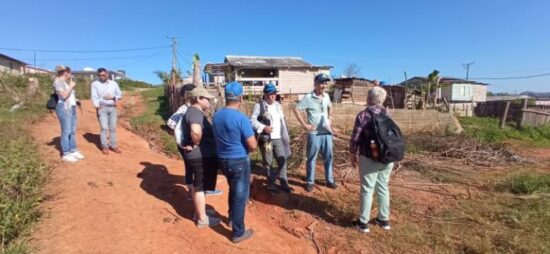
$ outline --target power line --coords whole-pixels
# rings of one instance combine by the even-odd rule
[[[122,65],[121,65],[116,69],[122,68],[139,63],[140,63],[144,61],[160,55],[163,53],[167,53],[166,52],[162,50],[157,52],[142,58],[142,59],[129,63]]]
[[[478,77],[472,79],[485,80],[504,80],[521,79],[525,79],[541,77],[546,76],[550,76],[550,73],[544,73],[540,74],[537,74],[525,76],[506,77],[488,77],[482,78],[484,77]]]
[[[104,60],[120,60],[135,59],[139,59],[150,56],[148,55],[141,55],[137,56],[130,56],[114,57],[110,57],[82,58],[37,58],[37,60],[42,61],[83,61]],[[26,60],[33,60],[29,58],[22,58],[21,60],[25,61]]]
[[[33,49],[11,48],[6,48],[0,47],[0,50],[18,51],[37,52],[58,53],[105,53],[120,52],[141,51],[156,49],[165,48],[171,47],[171,45],[164,45],[162,46],[149,47],[139,48],[123,49],[101,50],[57,50]]]

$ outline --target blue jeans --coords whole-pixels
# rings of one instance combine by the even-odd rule
[[[324,161],[325,176],[327,183],[334,183],[333,174],[333,138],[331,134],[313,134],[309,133],[307,140],[307,151],[306,172],[307,184],[314,184],[315,180],[315,170],[317,155],[320,151]]]
[[[245,231],[244,219],[246,206],[250,190],[250,161],[248,157],[235,159],[219,159],[220,167],[227,179],[229,186],[229,195],[228,199],[229,207],[229,219],[232,224],[232,237],[234,238],[242,236]]]
[[[72,106],[67,109],[65,107],[65,102],[59,101],[57,104],[55,111],[60,123],[61,128],[60,143],[63,156],[77,151],[76,142],[76,125],[77,119],[76,110],[76,106]]]
[[[110,143],[110,147],[115,148],[117,147],[116,127],[117,125],[117,112],[116,107],[109,107],[101,106],[98,111],[98,116],[100,124],[101,129],[100,136],[101,144],[103,148],[108,148],[109,146],[107,139],[107,134],[109,131]]]

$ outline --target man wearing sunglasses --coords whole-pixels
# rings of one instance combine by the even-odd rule
[[[109,72],[104,68],[97,69],[98,79],[91,84],[91,96],[99,121],[101,130],[100,133],[100,137],[102,148],[102,153],[106,155],[109,154],[109,148],[116,153],[121,153],[121,151],[117,145],[116,126],[117,128],[117,102],[122,98],[122,94],[118,84],[114,81],[109,79]],[[107,140],[107,133],[109,133],[109,143]]]

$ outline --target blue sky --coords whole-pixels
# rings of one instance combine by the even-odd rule
[[[311,0],[251,1],[236,0],[230,1],[114,1],[25,0],[21,1],[3,1],[0,19],[0,48],[46,49],[51,50],[98,50],[127,49],[170,45],[167,36],[179,37],[179,64],[183,71],[190,69],[192,53],[199,52],[203,62],[222,62],[225,55],[299,56],[314,64],[334,66],[333,74],[338,75],[347,64],[354,63],[360,66],[362,74],[365,78],[384,80],[394,83],[403,81],[405,70],[409,77],[426,75],[436,68],[443,76],[466,77],[462,63],[475,62],[470,68],[470,78],[511,77],[550,73],[550,0],[471,0],[359,1],[343,0],[339,1]],[[37,53],[37,65],[49,69],[58,64],[66,64],[77,70],[87,66],[125,69],[132,78],[158,83],[153,70],[169,70],[171,63],[171,48],[161,48],[146,51],[103,53]],[[550,75],[536,78],[508,80],[480,80],[491,84],[489,90],[497,92],[550,91]],[[3,53],[33,64],[33,52],[0,50]]]

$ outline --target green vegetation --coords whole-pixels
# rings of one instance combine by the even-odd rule
[[[540,147],[550,147],[550,126],[532,127],[526,127],[518,130],[518,129],[507,127],[500,129],[498,119],[492,118],[469,117],[459,118],[466,134],[483,143],[502,143],[509,140],[516,140],[527,145],[532,145]]]
[[[41,217],[38,207],[42,195],[41,190],[49,171],[47,167],[41,162],[37,149],[25,128],[48,112],[45,108],[45,103],[51,92],[51,78],[46,75],[35,76],[40,83],[36,96],[25,96],[28,82],[28,76],[14,76],[2,74],[0,81],[3,85],[0,89],[0,141],[0,198],[0,236],[2,240],[0,244],[2,253],[26,253],[30,252],[27,239],[33,224]],[[10,112],[11,106],[15,104],[13,93],[25,101],[25,105],[14,112]]]
[[[131,126],[136,133],[145,138],[159,150],[170,155],[174,155],[178,154],[175,141],[171,133],[167,131],[168,127],[165,125],[166,121],[170,116],[168,110],[168,100],[164,94],[164,86],[158,86],[151,89],[145,90],[141,92],[141,95],[145,105],[145,110],[141,114],[130,119]]]
[[[513,175],[502,184],[500,189],[505,189],[512,193],[517,194],[522,194],[545,193],[550,193],[550,174],[521,173],[522,174]]]
[[[121,90],[126,91],[132,91],[138,88],[150,88],[154,87],[150,84],[142,81],[124,80],[120,80],[116,82],[118,83]]]
[[[498,191],[491,191],[506,186],[506,191],[525,194],[541,192],[549,192],[548,186],[550,175],[542,175],[523,173],[518,175],[514,172],[501,175],[485,173],[475,173],[475,177],[489,191],[483,191],[473,198],[464,198],[459,196],[459,201],[441,210],[437,209],[432,213],[424,214],[419,212],[409,204],[414,204],[416,200],[402,196],[392,196],[392,212],[400,218],[399,223],[393,228],[391,233],[376,237],[376,245],[382,246],[387,252],[400,253],[406,253],[413,249],[419,253],[548,253],[550,249],[550,219],[550,201],[548,196],[538,196],[532,199],[525,199]],[[440,171],[438,175],[445,178],[445,182],[468,186],[471,180],[456,178],[452,173],[446,176]],[[350,210],[358,209],[357,204],[351,202]],[[349,239],[353,239],[362,236],[358,233],[351,235]],[[433,181],[440,182],[440,180],[427,176]]]

